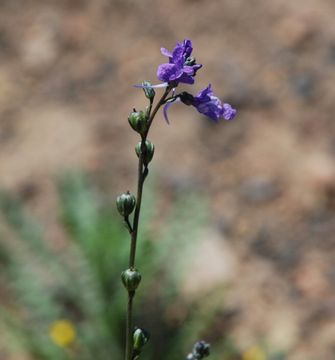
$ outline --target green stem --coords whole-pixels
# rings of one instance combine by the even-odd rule
[[[132,328],[133,304],[134,292],[128,292],[128,302],[127,309],[126,330],[126,345],[125,358],[126,360],[130,360],[132,359],[133,345],[132,332]]]
[[[151,125],[154,118],[159,109],[165,102],[167,96],[172,89],[172,87],[170,86],[168,86],[165,91],[163,95],[152,112],[149,119],[148,123],[148,127],[144,137],[146,139]]]
[[[134,216],[133,224],[132,228],[133,230],[131,234],[131,244],[129,260],[129,268],[134,268],[135,266],[135,260],[136,250],[137,238],[139,219],[142,197],[144,180],[143,171],[143,162],[142,153],[139,158],[138,170],[138,174],[137,197],[137,201]],[[143,145],[143,141],[142,139],[142,143]]]
[[[131,235],[131,240],[129,260],[129,268],[134,270],[135,266],[136,249],[139,221],[142,199],[143,187],[145,179],[147,174],[147,170],[144,166],[143,159],[143,150],[139,156],[138,171],[137,195]],[[132,360],[133,348],[133,300],[135,293],[133,292],[128,292],[127,320],[126,323],[126,343],[125,360]],[[167,87],[164,93],[153,110],[149,117],[147,130],[142,136],[141,145],[142,149],[145,149],[145,142],[147,138],[149,130],[151,126],[153,120],[158,111],[165,101],[167,96],[171,90],[171,87]],[[150,113],[151,111],[151,104],[150,106]]]

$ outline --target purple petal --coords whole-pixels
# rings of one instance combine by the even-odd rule
[[[173,63],[182,67],[184,63],[185,60],[183,55],[184,53],[184,48],[182,46],[178,46],[173,50],[172,57]]]
[[[166,63],[164,64],[159,65],[157,72],[157,76],[159,80],[166,82],[167,82],[171,81],[171,77],[175,76],[176,72],[180,70],[179,69],[175,64]]]
[[[183,42],[185,57],[189,57],[191,54],[193,50],[192,44],[191,40],[187,39],[186,38]]]
[[[162,55],[169,57],[169,58],[172,57],[172,53],[165,48],[162,47],[161,50]]]
[[[164,117],[167,124],[170,124],[168,117],[168,110],[172,105],[174,103],[170,102],[168,103],[164,106],[163,111]]]
[[[193,66],[183,66],[183,72],[187,74],[188,75],[189,75],[193,76],[195,73]]]
[[[201,68],[202,68],[203,65],[201,64],[196,64],[192,66],[194,71],[194,73],[195,75],[197,71]]]
[[[177,78],[178,82],[188,84],[194,84],[195,81],[193,76],[189,75],[185,74],[187,73],[182,73],[182,74],[178,79]]]
[[[209,95],[213,94],[212,87],[211,89],[211,84],[209,84],[206,88],[200,91],[196,96],[197,99],[201,101],[202,100],[208,96],[211,96]]]
[[[195,104],[196,109],[201,113],[207,116],[216,122],[222,117],[223,108],[221,102],[216,96],[212,95],[213,96],[207,96],[205,101],[200,102],[196,103]]]
[[[166,103],[163,109],[163,112],[165,120],[168,123],[166,124],[170,124],[168,117],[168,111],[171,106],[177,102],[178,102],[181,100],[178,98],[173,101],[169,102]]]
[[[231,120],[236,116],[237,110],[233,108],[232,108],[230,104],[224,103],[223,106],[223,112],[222,116],[223,116],[225,120]]]
[[[170,81],[174,81],[178,80],[179,83],[180,81],[179,79],[182,77],[183,73],[183,69],[181,68],[176,67],[175,70],[176,71],[172,74],[171,75],[169,79]]]

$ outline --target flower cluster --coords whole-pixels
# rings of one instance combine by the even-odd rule
[[[162,55],[169,57],[169,63],[166,63],[159,65],[157,72],[158,79],[165,83],[156,86],[156,87],[169,86],[175,90],[179,83],[194,84],[194,78],[197,72],[202,66],[202,64],[197,64],[195,59],[192,55],[193,48],[191,40],[186,39],[182,42],[177,44],[173,51],[171,52],[164,48],[161,49]],[[172,104],[180,101],[187,105],[192,105],[201,113],[205,115],[217,123],[220,119],[231,120],[235,117],[237,111],[230,105],[221,101],[218,97],[214,95],[211,85],[209,85],[204,89],[202,90],[195,96],[185,92],[173,96],[166,101],[164,108],[164,116],[167,122],[169,123],[167,113],[169,108]]]

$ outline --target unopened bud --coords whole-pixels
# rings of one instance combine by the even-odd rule
[[[143,347],[148,341],[150,337],[149,333],[143,329],[138,328],[134,331],[133,336],[133,348],[136,353],[140,353],[141,352]]]
[[[123,284],[128,291],[132,292],[136,290],[141,280],[141,274],[135,269],[128,269],[124,271],[123,271],[121,275],[121,279],[123,283]]]
[[[142,82],[143,87],[144,85],[143,90],[144,92],[146,97],[151,101],[154,99],[155,95],[155,90],[151,87],[151,83],[149,81],[146,81]]]
[[[193,57],[191,56],[187,58],[184,64],[184,65],[191,66],[195,65],[196,63],[196,59]]]
[[[152,160],[154,153],[155,147],[153,143],[148,140],[146,140],[144,144],[143,161],[145,165],[149,165],[147,164]],[[142,153],[142,142],[139,142],[135,147],[135,152],[139,158]]]
[[[210,354],[210,344],[209,344],[204,341],[198,341],[194,346],[193,350],[193,354],[197,356],[197,358],[202,359],[209,356]]]
[[[147,129],[147,115],[142,111],[135,111],[135,108],[134,111],[130,113],[130,114],[128,117],[128,121],[133,130],[134,130],[140,134],[144,134]]]
[[[127,192],[122,194],[118,196],[116,202],[117,208],[120,214],[124,217],[126,217],[130,215],[134,209],[136,204],[136,200],[135,196],[129,193],[129,191]]]

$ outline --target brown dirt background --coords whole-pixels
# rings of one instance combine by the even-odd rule
[[[50,242],[61,243],[63,239],[54,219],[55,198],[54,177],[66,168],[81,168],[93,174],[111,198],[124,189],[135,187],[136,161],[132,149],[138,138],[128,128],[127,115],[133,106],[144,106],[143,94],[130,86],[145,79],[156,82],[156,68],[164,59],[158,50],[162,46],[172,49],[176,41],[188,38],[193,39],[196,59],[205,66],[198,74],[194,92],[211,83],[219,96],[239,110],[236,120],[215,125],[186,106],[175,106],[170,113],[171,126],[167,126],[159,114],[150,135],[156,146],[154,169],[162,190],[192,188],[206,194],[210,198],[213,227],[205,237],[212,239],[202,253],[208,256],[204,264],[196,264],[208,272],[207,279],[225,280],[232,283],[224,305],[240,313],[230,330],[241,348],[247,347],[264,337],[273,348],[289,350],[288,360],[332,360],[335,356],[335,220],[335,126],[334,122],[335,104],[335,2],[331,0],[221,0],[172,0],[168,1],[140,0],[44,0],[0,0],[0,186],[19,193],[49,229]],[[186,284],[184,289],[190,296],[200,290]]]

